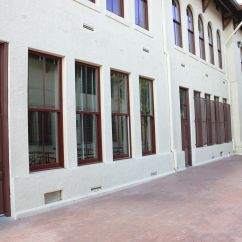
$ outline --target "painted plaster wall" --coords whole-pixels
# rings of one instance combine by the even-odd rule
[[[116,16],[105,10],[105,1],[98,1],[96,6],[86,0],[75,1],[69,0],[38,1],[34,0],[21,2],[15,0],[11,1],[1,1],[0,20],[2,24],[0,28],[0,40],[10,42],[9,71],[9,113],[10,157],[11,189],[12,216],[16,217],[44,207],[44,194],[50,192],[61,190],[63,202],[73,200],[90,195],[92,187],[101,186],[103,191],[145,179],[150,178],[152,172],[157,172],[157,175],[173,172],[173,166],[170,148],[168,91],[167,92],[166,71],[162,46],[162,19],[159,13],[162,4],[158,1],[151,4],[149,9],[151,18],[149,19],[150,31],[143,30],[134,24],[134,6],[131,1],[127,1],[125,11],[125,19]],[[28,105],[27,101],[28,73],[28,49],[41,51],[63,57],[63,101],[64,123],[64,152],[65,168],[33,173],[29,173],[28,154]],[[103,147],[103,163],[77,167],[75,104],[75,60],[86,62],[100,66],[101,80],[102,137]],[[132,159],[113,162],[112,151],[111,112],[110,73],[111,68],[129,73],[130,93],[132,152]],[[139,75],[154,79],[154,95],[157,155],[142,158],[139,108]],[[95,31],[89,31],[83,28],[83,23],[92,26]],[[143,51],[143,48],[149,49],[149,53]]]
[[[90,196],[92,187],[103,186],[101,191],[107,191],[137,182],[149,179],[154,171],[159,175],[164,175],[185,167],[184,153],[181,149],[181,137],[179,91],[179,86],[189,87],[193,161],[195,165],[220,157],[221,153],[225,156],[233,151],[231,143],[196,149],[195,144],[195,134],[193,92],[195,90],[229,99],[228,85],[225,70],[219,70],[217,56],[215,51],[215,67],[199,58],[197,21],[198,13],[202,13],[201,2],[197,0],[181,0],[184,49],[174,47],[173,40],[173,30],[170,0],[160,1],[148,0],[149,6],[149,31],[144,30],[134,24],[134,1],[125,1],[125,18],[123,19],[105,10],[105,1],[97,0],[95,5],[87,0],[55,0],[49,1],[27,0],[23,2],[16,0],[7,1],[0,0],[1,5],[0,12],[0,40],[9,42],[10,53],[9,60],[9,118],[10,152],[11,194],[12,216],[17,217]],[[28,150],[28,105],[27,101],[28,73],[28,48],[63,57],[63,101],[64,123],[64,152],[65,168],[33,173],[29,173]],[[103,158],[103,163],[77,167],[75,97],[75,60],[81,61],[100,66],[101,80],[102,138]],[[112,153],[111,112],[110,74],[111,68],[129,73],[130,95],[132,158],[113,162]],[[157,155],[142,157],[139,108],[139,75],[154,79],[154,96]],[[194,12],[196,43],[196,57],[188,53],[186,29],[186,7],[190,2],[193,7]],[[206,28],[208,21],[212,21],[214,38],[214,50],[216,50],[216,29],[221,30],[222,45],[224,49],[224,34],[222,30],[221,18],[214,7],[210,7],[204,15],[206,50],[207,60],[208,56]],[[48,206],[44,205],[44,193],[62,190],[62,202]],[[83,28],[83,23],[94,27],[94,32]],[[148,49],[149,53],[143,51],[143,48]],[[167,53],[163,46],[167,46]]]

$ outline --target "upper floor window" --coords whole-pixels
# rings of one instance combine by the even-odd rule
[[[63,166],[63,146],[62,113],[61,68],[61,60],[56,57],[33,52],[29,52],[28,63],[28,122],[29,144],[29,158],[30,170],[37,170],[46,169]]]
[[[146,155],[155,153],[155,131],[154,114],[153,93],[153,81],[148,79],[140,78],[140,97],[141,127],[142,148],[142,151],[143,155]]]
[[[199,41],[200,55],[200,59],[201,57],[204,61],[206,59],[205,54],[205,47],[204,32],[204,28],[203,21],[201,16],[199,16],[198,21],[199,37]]]
[[[135,21],[136,25],[137,25],[143,28],[148,30],[149,26],[148,25],[148,4],[147,0],[135,0]]]
[[[193,15],[190,7],[188,5],[187,10],[187,22],[188,34],[188,38],[189,52],[195,54],[195,45],[194,30],[194,26]]]
[[[180,6],[178,1],[176,0],[172,0],[172,5],[173,17],[174,37],[175,45],[182,47],[182,36],[181,23]]]
[[[213,64],[214,64],[214,54],[213,39],[213,35],[212,30],[210,22],[208,25],[208,35],[209,47],[210,63]]]
[[[91,163],[101,161],[101,121],[100,111],[99,78],[99,70],[97,67],[84,64],[76,62],[75,69],[76,103],[76,119],[77,141],[77,146],[78,164]]]
[[[128,76],[127,74],[115,71],[111,71],[111,87],[112,109],[112,128],[113,150],[113,158],[116,159],[129,158],[131,153],[130,130],[130,122],[129,99]]]
[[[218,56],[219,68],[223,69],[221,68],[223,68],[222,59],[222,53],[221,44],[221,40],[219,31],[217,31],[217,50]]]
[[[106,0],[106,3],[107,7],[106,5],[107,10],[109,10],[110,12],[114,12],[113,13],[122,17],[124,17],[124,4],[123,0]]]

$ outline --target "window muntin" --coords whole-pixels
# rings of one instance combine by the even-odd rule
[[[130,123],[129,106],[128,79],[128,75],[120,72],[115,71],[111,71],[111,87],[112,109],[112,128],[113,150],[113,155],[114,159],[129,158],[131,154],[130,143]]]
[[[195,43],[194,30],[194,26],[193,15],[190,7],[188,5],[187,10],[187,19],[188,41],[189,52],[193,54],[195,54]]]
[[[101,152],[101,140],[100,107],[99,74],[99,70],[97,67],[88,65],[81,63],[76,62],[75,67],[76,98],[76,119],[77,141],[77,149],[78,163],[81,164],[91,163],[101,161],[102,157]]]
[[[106,7],[108,11],[112,12],[117,15],[123,17],[124,17],[124,4],[123,0],[106,0]]]
[[[182,34],[181,23],[180,6],[178,1],[176,0],[172,0],[172,4],[173,20],[174,36],[174,41],[176,46],[182,47]]]
[[[217,50],[218,56],[219,68],[222,69],[223,67],[222,59],[222,55],[221,40],[219,31],[217,31]]]
[[[29,52],[28,75],[28,105],[29,109],[28,114],[29,148],[29,158],[30,170],[38,170],[56,167],[63,166],[63,144],[62,115],[61,86],[61,60],[55,57],[38,53]]]
[[[153,81],[144,78],[140,78],[140,102],[141,122],[141,129],[142,147],[142,151],[143,155],[146,155],[155,153],[155,130],[154,117],[153,96]]]
[[[213,39],[213,35],[212,30],[210,22],[208,25],[208,33],[209,49],[210,59],[210,63],[214,65],[214,54]]]
[[[143,28],[148,30],[149,29],[148,22],[148,4],[147,0],[135,0],[135,21],[136,25],[137,25]]]
[[[199,37],[199,42],[200,54],[200,58],[204,60],[206,59],[205,51],[205,47],[204,32],[204,28],[203,21],[201,16],[199,16],[198,21]]]

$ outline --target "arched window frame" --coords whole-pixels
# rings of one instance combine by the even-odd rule
[[[182,31],[181,20],[181,16],[180,5],[178,0],[172,0],[172,7],[173,19],[174,35],[174,39],[175,45],[180,46],[178,47],[183,47],[182,38]]]
[[[223,68],[222,53],[221,37],[220,32],[221,31],[217,30],[217,48],[218,60],[219,68],[221,69]]]
[[[210,63],[214,65],[215,61],[214,63],[214,50],[213,35],[211,23],[208,23],[208,37],[209,47]]]
[[[188,6],[186,10],[187,18],[187,24],[188,38],[188,42],[189,52],[195,55],[196,51],[195,50],[195,43],[194,26],[194,20],[192,11],[190,6]]]
[[[200,54],[200,58],[204,60],[206,60],[205,44],[204,28],[203,20],[201,15],[200,14],[198,18],[198,22],[199,38],[199,42]]]

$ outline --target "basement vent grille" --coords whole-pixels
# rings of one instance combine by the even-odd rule
[[[44,194],[45,204],[48,204],[57,202],[62,200],[62,192],[60,189],[59,191],[49,192],[51,193],[46,193]]]
[[[143,48],[143,51],[147,53],[149,53],[149,49],[145,48]]]
[[[97,187],[92,187],[91,190],[92,192],[96,192],[102,189],[102,186],[95,186]]]
[[[86,30],[94,31],[94,27],[91,26],[86,24],[83,24],[83,28],[88,29]]]
[[[152,171],[151,174],[151,176],[155,176],[159,173],[156,171]]]

